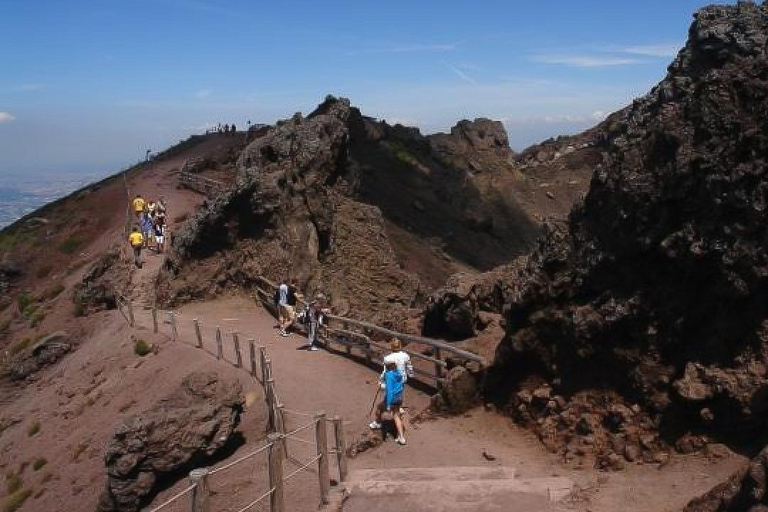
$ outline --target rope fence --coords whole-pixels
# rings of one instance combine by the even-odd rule
[[[211,512],[210,498],[212,494],[210,487],[210,478],[240,465],[264,453],[267,457],[269,479],[268,490],[239,510],[245,512],[269,498],[269,512],[285,512],[284,488],[287,482],[302,472],[310,472],[315,463],[321,504],[329,503],[330,484],[329,463],[331,455],[336,458],[340,482],[347,478],[346,449],[341,417],[327,418],[324,412],[312,413],[285,408],[276,388],[275,375],[265,347],[257,344],[255,338],[247,339],[248,359],[245,365],[240,342],[240,333],[234,332],[226,336],[218,325],[215,332],[216,353],[206,349],[203,338],[202,323],[197,319],[192,319],[195,341],[189,342],[179,335],[178,322],[179,313],[152,307],[151,312],[153,332],[160,333],[161,325],[170,327],[168,335],[174,342],[184,342],[218,359],[247,372],[257,383],[263,387],[268,419],[268,442],[254,450],[220,466],[193,469],[188,476],[191,484],[149,512],[159,512],[189,495],[189,511],[194,512]],[[114,291],[115,300],[119,311],[131,327],[136,327],[132,301]],[[314,448],[312,457],[306,463],[291,456],[288,449],[288,441],[294,441]],[[287,429],[286,414],[305,419],[304,423],[290,430]],[[283,477],[283,461],[288,461],[299,466]],[[314,430],[314,440],[304,439],[296,435],[309,430]],[[328,445],[328,425],[332,425],[333,447]],[[235,356],[233,361],[225,357],[225,339],[233,342],[226,345],[227,351]]]

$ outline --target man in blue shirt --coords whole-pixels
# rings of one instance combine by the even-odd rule
[[[406,441],[404,437],[404,432],[402,418],[400,412],[403,394],[403,376],[398,370],[395,362],[390,362],[386,364],[386,369],[381,387],[385,390],[385,396],[384,401],[380,403],[377,412],[376,420],[368,426],[372,429],[377,429],[381,428],[382,415],[386,411],[391,414],[394,421],[397,432],[396,442],[401,445],[405,445]]]

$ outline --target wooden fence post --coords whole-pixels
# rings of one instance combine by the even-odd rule
[[[135,322],[132,300],[129,299],[127,302],[128,313],[129,319],[129,325],[134,328]]]
[[[268,427],[269,431],[275,431],[277,427],[275,419],[275,414],[276,404],[274,390],[274,379],[268,378],[265,384],[265,397],[267,405],[268,411]]]
[[[195,330],[197,347],[199,348],[203,348],[203,344],[199,320],[196,317],[194,320],[194,326]]]
[[[283,456],[282,451],[282,445],[279,441],[281,436],[275,432],[268,435],[268,439],[271,444],[268,451],[269,469],[269,487],[273,490],[270,496],[270,512],[284,512],[283,470],[282,465]]]
[[[207,468],[198,468],[192,470],[189,475],[190,484],[197,484],[191,494],[191,512],[209,512],[209,493],[208,476],[209,472]]]
[[[222,337],[221,330],[220,326],[217,326],[216,331],[217,356],[217,359],[221,360],[223,356]]]
[[[284,405],[278,401],[276,404],[276,413],[275,417],[276,421],[276,432],[283,434],[282,442],[283,446],[283,454],[286,459],[289,455],[288,452],[287,441],[285,437],[286,430],[284,410]]]
[[[434,365],[435,370],[436,384],[437,388],[440,389],[442,388],[442,364],[436,361]],[[440,348],[435,347],[433,354],[433,356],[436,360],[441,361],[441,353]]]
[[[236,360],[235,366],[242,369],[242,357],[240,349],[239,336],[239,332],[232,332]]]
[[[320,499],[322,506],[329,503],[330,482],[328,458],[327,434],[326,427],[326,416],[324,412],[318,412],[315,416],[316,442],[317,454],[320,458],[318,460],[318,473],[320,492]]]
[[[156,335],[159,332],[158,319],[157,313],[158,315],[157,309],[154,305],[151,310],[152,312],[153,327],[153,331]]]
[[[266,347],[262,346],[258,347],[259,355],[259,361],[261,373],[262,378],[261,381],[262,386],[266,386],[266,378],[267,380],[266,371]]]
[[[171,311],[172,312],[169,312],[171,323],[172,333],[172,337],[173,341],[177,341],[178,339],[178,333],[176,317],[175,313]]]
[[[335,443],[335,447],[339,472],[339,481],[341,482],[345,481],[348,473],[347,467],[346,448],[343,426],[343,421],[339,416],[335,416],[333,419]]]
[[[255,351],[255,340],[250,339],[248,340],[249,346],[250,370],[251,374],[255,379],[257,375],[257,367]]]

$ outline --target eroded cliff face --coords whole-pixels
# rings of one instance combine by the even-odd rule
[[[522,422],[531,425],[553,449],[569,454],[597,453],[600,458],[636,458],[639,453],[651,458],[670,444],[687,451],[713,438],[728,440],[761,432],[768,410],[766,305],[768,298],[768,183],[766,160],[768,153],[768,6],[745,3],[729,7],[707,7],[697,13],[686,45],[669,68],[669,74],[655,89],[605,122],[606,158],[596,171],[583,204],[573,210],[567,228],[551,228],[513,282],[514,289],[505,305],[506,335],[497,352],[496,363],[487,387]]]
[[[406,320],[418,313],[411,308],[420,304],[428,293],[458,269],[473,272],[492,268],[529,251],[539,233],[539,225],[519,203],[514,187],[525,180],[517,170],[502,124],[488,120],[462,121],[450,133],[423,137],[417,129],[388,124],[364,116],[346,100],[330,97],[305,119],[300,114],[261,131],[238,158],[238,182],[206,206],[176,234],[160,283],[160,299],[169,302],[182,302],[214,295],[229,287],[249,288],[260,274],[272,279],[295,278],[304,292],[321,291],[330,297],[338,311],[405,327]]]

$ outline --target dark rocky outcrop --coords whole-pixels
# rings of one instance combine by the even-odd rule
[[[127,262],[121,260],[119,249],[112,249],[99,258],[89,269],[82,278],[81,282],[76,284],[72,293],[72,299],[75,305],[77,315],[81,316],[104,310],[116,309],[115,292],[121,292],[130,281],[132,266]]]
[[[693,500],[686,506],[683,512],[768,512],[768,447],[759,453],[750,463],[727,480],[718,485],[704,495]]]
[[[669,68],[668,76],[650,92],[604,122],[605,161],[597,168],[584,203],[573,210],[567,228],[552,225],[515,283],[520,293],[508,294],[505,306],[506,336],[497,351],[496,364],[487,381],[487,392],[508,405],[513,415],[536,430],[542,438],[556,436],[550,444],[565,453],[596,453],[599,459],[639,449],[662,452],[682,439],[687,447],[713,438],[730,442],[760,435],[768,410],[768,326],[765,312],[768,305],[768,59],[768,6],[742,2],[736,6],[704,8],[697,14],[686,45]],[[560,399],[532,401],[521,395],[544,387]],[[557,422],[563,414],[580,417]]]
[[[106,448],[105,463],[107,470],[107,482],[96,509],[100,512],[114,511],[125,512],[138,511],[156,489],[158,481],[170,475],[182,475],[181,472],[208,465],[212,457],[230,442],[237,427],[244,404],[240,382],[222,380],[214,373],[193,373],[184,378],[181,388],[160,402],[150,410],[127,419],[116,429],[114,436]]]
[[[6,363],[6,369],[8,377],[12,380],[23,380],[29,378],[41,369],[57,362],[72,349],[72,345],[69,341],[70,335],[64,331],[59,331],[43,337],[33,344],[29,349],[25,350],[14,356]]]

